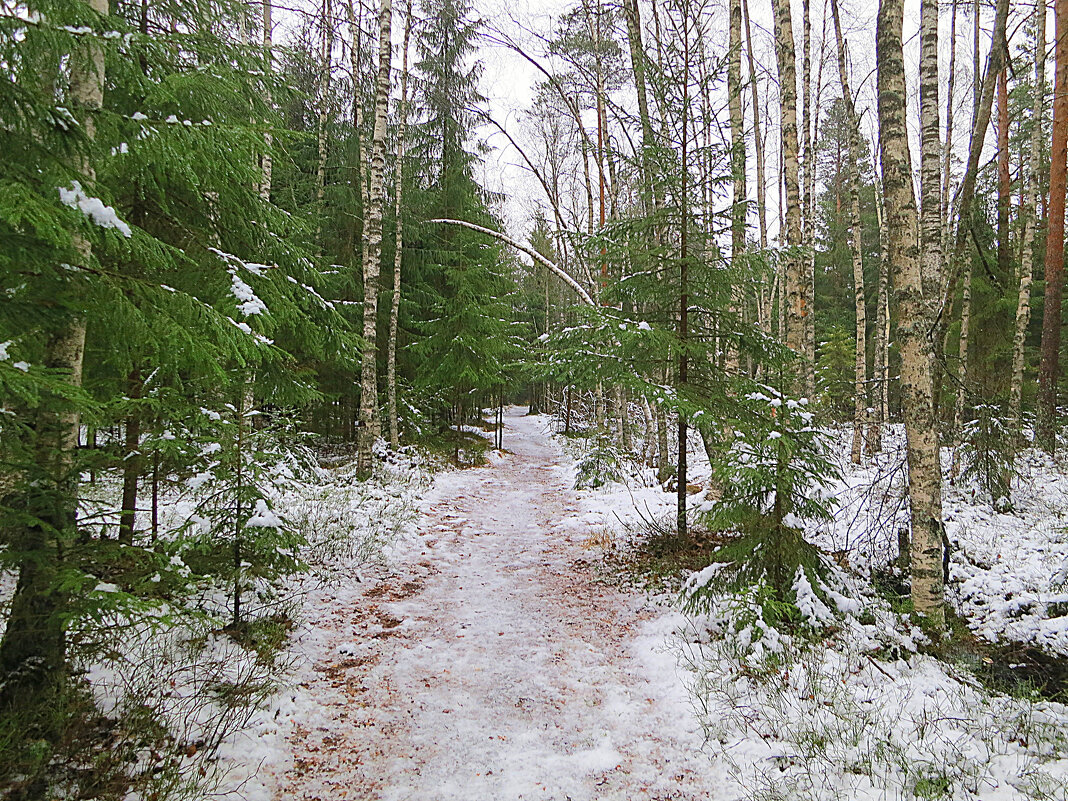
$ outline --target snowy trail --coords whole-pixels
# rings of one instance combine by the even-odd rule
[[[543,418],[529,418],[514,408],[506,415],[505,447],[511,452],[491,466],[440,475],[426,500],[418,541],[401,546],[390,575],[335,590],[315,603],[297,648],[310,662],[290,713],[290,762],[274,776],[276,799],[491,800],[499,799],[699,799],[723,797],[724,780],[700,752],[702,738],[667,644],[676,616],[650,606],[642,596],[593,583],[579,533],[559,521],[582,510],[582,500],[569,487],[556,450],[542,431]]]

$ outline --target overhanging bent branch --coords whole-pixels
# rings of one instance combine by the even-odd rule
[[[593,308],[597,305],[586,290],[573,278],[562,269],[532,248],[517,241],[499,232],[469,222],[450,219],[433,219],[428,222],[461,226],[490,236],[530,256],[559,277],[578,294],[582,301]]]

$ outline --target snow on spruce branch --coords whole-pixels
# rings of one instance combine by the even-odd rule
[[[61,202],[70,207],[78,209],[94,223],[100,227],[114,229],[120,232],[126,239],[132,237],[132,230],[128,224],[119,218],[114,208],[105,204],[99,198],[87,196],[78,180],[73,180],[70,188],[58,188]]]

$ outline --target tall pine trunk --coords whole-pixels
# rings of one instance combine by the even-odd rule
[[[1068,0],[1055,0],[1056,64],[1055,68],[1052,143],[1045,274],[1046,286],[1044,304],[1038,391],[1036,439],[1038,445],[1051,454],[1056,450],[1056,412],[1062,313],[1066,172],[1068,168],[1068,74]]]
[[[366,246],[363,264],[363,345],[361,371],[361,389],[357,446],[357,473],[364,476],[370,474],[372,463],[372,449],[379,432],[377,408],[377,317],[384,195],[384,170],[387,116],[390,85],[391,39],[391,0],[382,0],[380,8],[379,29],[379,65],[376,84],[374,130],[373,128],[368,197],[365,218],[364,238]]]
[[[934,628],[944,628],[942,547],[943,535],[938,429],[933,406],[932,353],[927,333],[930,329],[930,318],[924,296],[918,235],[919,231],[906,126],[906,93],[902,46],[903,0],[881,0],[877,19],[878,113],[885,210],[887,217],[888,251],[897,301],[897,339],[901,355],[902,406],[906,434],[911,520],[911,594],[915,612],[925,616]]]

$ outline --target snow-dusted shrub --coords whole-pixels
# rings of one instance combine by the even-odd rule
[[[623,476],[621,468],[621,455],[608,438],[603,436],[599,436],[593,439],[592,443],[576,464],[576,472],[575,489],[594,489],[613,482],[619,482],[623,480]]]
[[[1002,511],[1008,511],[1011,507],[1010,489],[1015,459],[1014,435],[1010,427],[1003,418],[998,407],[986,404],[974,407],[974,418],[963,424],[960,452],[963,465],[962,478],[976,485],[987,497],[994,507]]]
[[[825,434],[815,427],[805,399],[788,398],[774,388],[764,387],[740,399],[738,420],[733,421],[734,441],[712,464],[713,479],[721,494],[703,511],[699,520],[711,529],[733,535],[713,554],[713,566],[690,581],[684,593],[685,604],[693,610],[706,609],[719,595],[753,591],[760,599],[760,607],[769,622],[788,619],[801,620],[801,605],[808,589],[820,605],[829,602],[823,589],[829,567],[820,551],[804,537],[805,526],[830,519],[834,500],[824,496],[824,487],[838,477],[837,469],[825,454]]]

